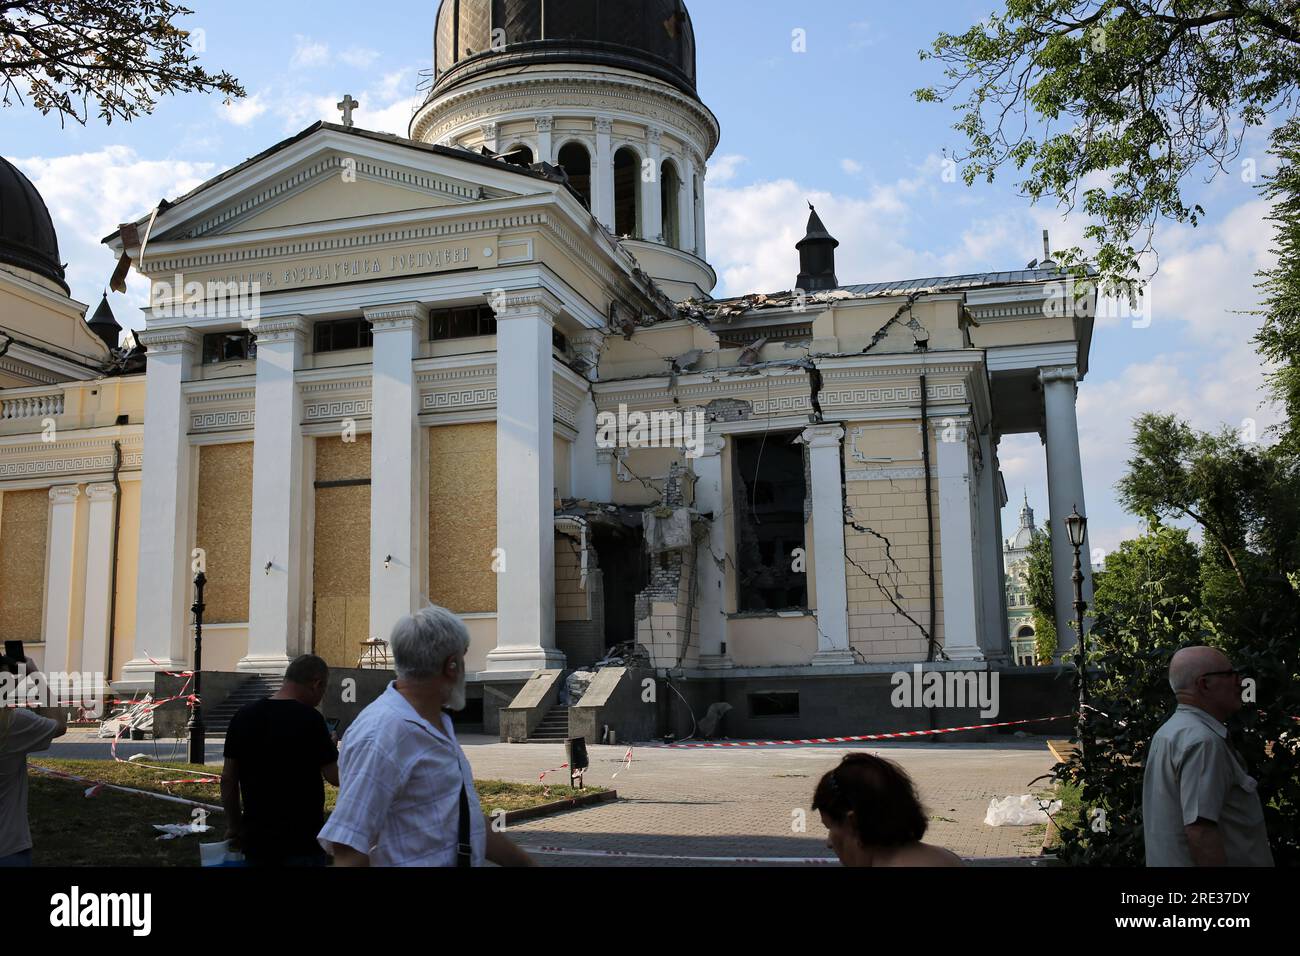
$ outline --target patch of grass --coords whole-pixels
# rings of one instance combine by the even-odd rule
[[[198,842],[216,842],[224,837],[224,814],[211,814],[207,821],[212,833],[159,842],[152,824],[191,823],[195,808],[106,789],[88,800],[84,795],[90,784],[59,779],[29,769],[30,792],[29,811],[36,864],[46,866],[198,866]],[[217,805],[221,803],[219,784],[198,783],[163,785],[167,781],[192,778],[196,772],[215,773],[220,766],[159,762],[162,771],[114,761],[70,760],[39,758],[29,763],[101,782]],[[475,782],[483,812],[489,816],[498,810],[511,811],[538,806],[604,790],[595,786],[582,791],[566,786],[544,786],[487,780]],[[337,788],[326,784],[326,813],[335,807]]]
[[[1060,844],[1059,833],[1061,829],[1068,829],[1077,826],[1083,815],[1081,791],[1078,786],[1058,782],[1053,788],[1039,792],[1037,796],[1045,802],[1052,800],[1060,800],[1062,805],[1060,811],[1053,815],[1051,831],[1051,839],[1047,849],[1054,849]],[[1044,836],[1047,828],[1043,828]]]

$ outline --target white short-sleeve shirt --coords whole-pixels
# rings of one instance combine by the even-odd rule
[[[456,738],[450,717],[443,713],[440,728],[421,717],[391,683],[385,692],[363,711],[348,729],[339,751],[340,789],[336,805],[318,839],[328,852],[333,844],[345,845],[370,857],[371,866],[407,866],[450,867],[456,865],[459,824],[460,793],[463,782],[468,798],[473,866],[485,865],[486,825],[473,782],[472,770]]]
[[[57,730],[56,722],[24,708],[0,708],[0,857],[9,856],[33,848],[28,823],[28,792],[27,753],[43,751],[48,748]]]
[[[1273,860],[1266,832],[1262,805],[1255,781],[1229,743],[1227,727],[1202,709],[1182,703],[1153,737],[1144,768],[1143,818],[1147,867],[1194,866],[1184,827],[1202,819],[1215,822],[1222,837],[1228,866],[1273,866]]]

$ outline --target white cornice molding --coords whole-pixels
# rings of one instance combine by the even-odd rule
[[[488,116],[502,122],[540,112],[551,117],[620,113],[633,122],[645,123],[648,119],[667,127],[675,137],[702,146],[709,155],[718,147],[721,126],[708,108],[666,85],[660,85],[640,76],[611,74],[567,75],[538,71],[490,77],[422,106],[410,128],[411,138],[427,142],[441,142],[456,133],[480,126]]]
[[[61,436],[54,442],[32,442],[29,435],[0,438],[0,482],[20,481],[44,478],[83,478],[88,474],[111,473],[114,461],[114,441],[120,442],[122,447],[121,467],[125,471],[140,471],[143,454],[143,429],[139,426],[115,426],[108,428]]]

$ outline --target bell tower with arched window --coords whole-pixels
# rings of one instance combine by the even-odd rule
[[[717,279],[708,263],[703,202],[706,165],[720,138],[719,123],[697,94],[695,37],[690,14],[680,0],[442,0],[436,20],[434,86],[410,125],[410,138],[437,144],[487,150],[509,162],[535,161],[561,167],[600,225],[616,236],[670,297],[678,300],[709,295]]]

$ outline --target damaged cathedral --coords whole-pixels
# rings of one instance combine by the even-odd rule
[[[790,260],[789,288],[717,300],[706,238],[705,175],[721,126],[697,93],[695,35],[682,0],[443,0],[436,16],[434,84],[405,138],[322,121],[253,157],[104,240],[154,286],[139,349],[127,356],[87,335],[75,364],[18,341],[0,366],[0,624],[35,647],[46,670],[104,671],[120,693],[144,689],[191,662],[193,563],[201,552],[207,580],[203,662],[214,696],[280,673],[298,653],[317,652],[342,674],[383,668],[384,640],[396,620],[427,601],[451,607],[471,628],[469,723],[513,741],[557,734],[621,740],[711,730],[734,737],[856,733],[933,726],[934,712],[891,707],[892,672],[1000,671],[1004,716],[1037,716],[1049,690],[1011,657],[1002,563],[1004,487],[997,452],[1003,435],[1038,432],[1046,445],[1052,527],[1085,504],[1075,411],[1077,385],[1087,373],[1093,311],[1062,308],[1064,275],[1050,260],[1021,271],[847,284],[836,274],[835,210],[813,210]],[[0,243],[0,296],[20,282],[30,298],[65,299],[55,250],[39,271]],[[188,294],[263,275],[251,319]],[[1060,653],[1071,649],[1070,543],[1054,534]],[[87,444],[84,453],[39,438],[46,418]],[[51,556],[42,570],[15,557],[40,547]]]

